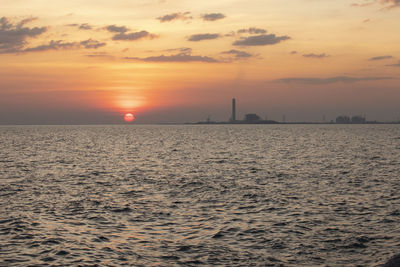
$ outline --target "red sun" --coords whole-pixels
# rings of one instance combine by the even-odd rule
[[[124,116],[124,120],[127,122],[131,122],[135,119],[134,115],[130,113],[126,113]]]

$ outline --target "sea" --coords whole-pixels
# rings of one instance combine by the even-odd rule
[[[94,126],[0,126],[0,266],[379,266],[400,252],[400,125],[98,125]]]

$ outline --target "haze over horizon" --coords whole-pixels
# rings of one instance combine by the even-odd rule
[[[290,0],[279,1],[265,0],[235,1],[231,0],[194,2],[183,0],[162,0],[68,1],[0,0],[2,8],[0,17],[0,124],[63,124],[122,123],[124,113],[134,113],[137,123],[192,122],[205,120],[208,116],[217,121],[226,121],[230,118],[232,96],[237,99],[237,116],[240,120],[246,113],[256,113],[264,118],[281,121],[284,114],[287,121],[321,121],[323,116],[329,121],[340,115],[366,115],[368,120],[391,121],[400,120],[400,53],[399,42],[400,2],[396,0],[342,0],[334,1]]]

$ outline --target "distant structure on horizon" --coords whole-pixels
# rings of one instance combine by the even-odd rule
[[[232,100],[232,109],[231,122],[235,122],[236,120],[236,100],[234,97]]]
[[[209,115],[206,121],[201,121],[193,124],[275,124],[279,123],[279,122],[267,119],[263,120],[257,114],[253,113],[247,114],[245,115],[243,120],[237,120],[236,115],[236,99],[232,97],[232,113],[230,119],[227,121],[222,122],[214,121],[212,121]]]
[[[366,123],[366,119],[365,116],[361,116],[361,115],[354,116],[350,118],[349,116],[341,115],[336,118],[336,124],[362,124]]]
[[[256,114],[246,114],[244,118],[244,121],[248,123],[256,123],[261,121],[261,118]]]
[[[236,98],[232,98],[232,113],[229,121],[224,123],[233,124],[273,124],[278,123],[278,122],[271,120],[267,120],[269,119],[262,120],[258,115],[254,113],[246,114],[245,115],[243,120],[238,120],[236,116]]]
[[[226,121],[211,121],[211,115],[208,116],[205,121],[201,121],[193,123],[184,123],[187,124],[281,124],[279,123],[286,124],[327,124],[325,123],[334,124],[400,124],[400,120],[398,121],[387,122],[371,121],[367,121],[365,113],[364,115],[347,116],[347,115],[336,116],[336,120],[331,120],[327,122],[325,114],[322,117],[322,122],[306,122],[308,121],[300,122],[287,122],[286,114],[283,114],[282,118],[282,122],[271,120],[266,116],[264,120],[259,116],[255,113],[251,113],[245,114],[243,119],[237,119],[236,108],[236,98],[232,98],[232,110],[231,117]]]

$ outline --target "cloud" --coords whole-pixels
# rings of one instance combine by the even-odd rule
[[[205,21],[214,21],[218,20],[223,19],[226,17],[224,14],[220,13],[207,13],[209,14],[205,14],[200,17]]]
[[[221,52],[221,54],[227,54],[234,55],[236,59],[249,58],[253,56],[253,55],[244,51],[241,51],[232,49],[232,50]]]
[[[92,28],[92,26],[87,23],[83,23],[85,24],[81,24],[79,27],[79,29],[86,30],[91,30]]]
[[[211,63],[215,63],[219,62],[219,61],[213,58],[205,56],[200,56],[192,55],[188,53],[178,53],[178,54],[166,56],[164,55],[149,57],[144,58],[130,57],[126,57],[123,59],[134,60],[149,62],[200,62]]]
[[[38,46],[24,49],[23,52],[35,52],[51,50],[68,49],[74,49],[79,48],[79,43],[75,42],[63,42],[62,40],[58,40],[56,41],[52,40],[47,44]]]
[[[261,34],[263,35],[259,35],[242,38],[234,42],[233,45],[238,46],[258,46],[273,45],[289,39],[291,38],[288,36],[277,36],[274,34],[267,34],[269,35]]]
[[[53,40],[46,44],[34,47],[24,49],[20,52],[38,52],[52,50],[66,50],[83,48],[88,49],[97,49],[97,48],[105,46],[107,44],[92,39],[88,39],[80,42],[64,42],[63,40],[59,40],[55,41]]]
[[[289,53],[293,55],[298,53],[298,52],[294,50],[295,51],[292,51]]]
[[[383,9],[390,9],[398,7],[400,7],[400,0],[378,0],[382,5],[386,5],[387,6]]]
[[[207,33],[205,34],[199,34],[191,35],[188,39],[188,41],[193,41],[195,42],[205,40],[217,39],[217,38],[221,37],[220,34],[213,34]]]
[[[97,41],[98,40],[89,39],[88,40],[82,41],[81,40],[80,45],[87,49],[96,49],[102,47],[106,45],[106,43]]]
[[[127,27],[123,26],[109,25],[110,26],[106,26],[105,29],[110,32],[115,33],[124,33],[128,31],[129,29]]]
[[[176,52],[178,51],[180,53],[190,54],[192,51],[192,49],[187,47],[181,47],[181,48],[165,49],[161,51],[166,52]]]
[[[361,7],[371,6],[372,5],[376,3],[386,6],[381,10],[389,10],[398,7],[400,7],[400,0],[372,0],[374,1],[367,0],[369,1],[365,1],[362,3],[353,3],[352,6]]]
[[[359,7],[363,7],[370,6],[374,4],[374,2],[368,1],[370,2],[360,3],[354,3],[350,5],[352,6]]]
[[[330,56],[325,54],[326,53],[318,54],[311,53],[309,54],[304,54],[303,57],[310,58],[325,58]]]
[[[140,31],[138,32],[128,33],[122,32],[117,34],[112,37],[112,40],[132,41],[134,41],[142,39],[153,39],[158,37],[157,35],[149,33],[150,32],[144,31]]]
[[[390,64],[385,66],[397,67],[400,67],[400,61],[396,64]]]
[[[288,83],[286,84],[294,83],[315,84],[329,84],[341,82],[344,83],[353,83],[363,81],[373,81],[384,80],[393,79],[393,77],[357,77],[339,76],[335,76],[337,77],[321,78],[286,78],[274,80],[274,82],[283,83]]]
[[[176,20],[189,20],[194,18],[191,15],[190,17],[190,12],[186,12],[182,13],[180,12],[178,13],[173,13],[169,14],[159,17],[155,18],[158,19],[161,23],[166,22],[170,22]]]
[[[87,23],[82,23],[84,24],[67,24],[67,26],[73,27],[77,27],[78,29],[85,30],[89,30],[93,29],[93,27]]]
[[[230,31],[230,32],[223,35],[226,37],[233,37],[237,34],[236,33],[235,31]]]
[[[36,37],[47,31],[47,27],[32,27],[34,28],[25,27],[25,23],[26,24],[36,19],[37,18],[31,18],[25,19],[21,21],[16,24],[11,23],[6,17],[0,17],[0,54],[11,53],[15,53],[20,52],[27,43],[27,39]]]
[[[236,32],[241,33],[258,34],[264,34],[268,32],[264,29],[253,27],[252,27],[245,29],[241,29]]]
[[[153,39],[158,37],[157,35],[149,33],[150,32],[145,31],[141,31],[128,33],[130,29],[125,26],[109,25],[104,28],[109,32],[114,33],[114,35],[111,40],[119,41],[117,40],[126,41],[134,41],[142,39]]]
[[[101,53],[101,52],[99,53],[87,54],[86,57],[95,58],[107,58],[111,59],[115,57],[106,53]]]
[[[385,56],[381,56],[373,57],[367,60],[372,61],[376,61],[388,59],[392,59],[394,57],[392,56],[389,55]]]

